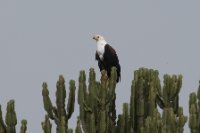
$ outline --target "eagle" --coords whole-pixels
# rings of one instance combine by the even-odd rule
[[[110,77],[111,75],[111,69],[112,67],[116,67],[117,71],[117,77],[116,82],[120,82],[118,81],[121,80],[121,66],[120,66],[118,57],[114,48],[111,47],[105,40],[103,36],[99,35],[96,35],[92,38],[96,41],[97,47],[97,49],[95,54],[95,58],[98,62],[98,64],[100,71],[105,70],[107,71],[107,76]]]

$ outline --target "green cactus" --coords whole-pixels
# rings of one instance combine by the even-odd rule
[[[61,120],[57,127],[57,133],[68,133],[69,129],[67,128],[66,127],[66,120],[64,119],[67,119],[63,116],[62,115]]]
[[[129,123],[131,124],[127,124],[123,114],[119,115],[118,119],[117,128],[118,132],[126,132],[128,131],[124,128],[128,126],[130,130],[127,132],[132,132],[139,133],[143,132],[148,133],[165,133],[167,132],[172,133],[176,132],[181,133],[183,132],[183,128],[187,120],[187,117],[183,115],[182,107],[179,107],[178,100],[178,95],[180,91],[182,82],[182,76],[177,76],[173,75],[171,78],[168,74],[164,76],[164,85],[162,90],[161,88],[158,70],[147,69],[142,67],[134,72],[134,79],[132,82],[131,90],[130,105],[130,112],[128,113]],[[163,108],[163,112],[162,119],[160,114],[157,109],[157,104],[162,110]],[[127,104],[123,105],[127,108]]]
[[[81,124],[79,117],[77,118],[78,120],[77,119],[77,124],[76,128],[75,133],[82,133]]]
[[[183,133],[184,129],[184,126],[187,121],[188,118],[185,116],[184,116],[183,112],[183,108],[181,107],[179,107],[178,112],[177,126],[177,132],[179,133]]]
[[[179,107],[179,93],[181,89],[182,85],[182,75],[176,76],[177,75],[170,76],[166,74],[165,76],[164,74],[164,85],[162,90],[162,94],[158,95],[161,97],[162,97],[164,105],[163,116],[162,120],[163,122],[163,133],[167,133],[170,132],[174,133],[175,132],[179,133],[183,133],[184,126],[187,120],[187,118],[188,117],[184,116],[182,107]]]
[[[170,76],[166,74],[165,76],[164,74],[164,80],[163,93],[159,96],[162,97],[165,107],[170,108],[170,107],[173,108],[174,113],[176,114],[178,113],[179,103],[178,104],[179,100],[179,93],[181,89],[182,85],[182,75],[177,76],[175,75],[174,75],[170,77]]]
[[[199,127],[198,123],[198,119],[197,121],[198,116],[197,115],[197,111],[194,105],[191,105],[190,110],[189,125],[191,133],[199,133],[198,125]]]
[[[161,133],[162,131],[162,122],[160,114],[157,109],[154,109],[153,114],[152,116],[148,116],[145,120],[144,128],[143,126],[140,130],[140,132],[149,133]]]
[[[87,87],[85,71],[80,71],[79,79],[78,100],[80,114],[77,120],[77,125],[74,133],[152,133],[183,133],[185,124],[187,122],[187,118],[183,112],[183,108],[179,106],[179,94],[182,84],[182,76],[171,75],[173,76],[164,75],[164,84],[162,88],[160,84],[159,74],[157,70],[142,68],[134,72],[134,78],[132,82],[131,89],[130,103],[124,103],[122,114],[119,114],[116,123],[116,109],[115,105],[116,95],[115,91],[116,87],[116,79],[117,77],[116,68],[112,67],[111,76],[109,79],[105,70],[101,71],[101,78],[100,82],[96,81],[96,75],[93,68],[90,69],[88,84]],[[68,128],[68,121],[71,117],[74,111],[75,95],[75,80],[70,80],[69,85],[68,102],[65,106],[67,94],[65,86],[65,81],[63,76],[59,76],[59,80],[57,81],[56,100],[56,104],[54,107],[49,96],[48,88],[46,83],[43,83],[43,88],[42,92],[44,107],[47,114],[43,123],[42,121],[42,126],[44,133],[51,133],[52,123],[51,125],[50,119],[54,121],[56,125],[56,133],[73,133],[73,130]],[[200,80],[197,93],[191,92],[189,102],[189,126],[191,133],[200,133]],[[17,118],[15,110],[15,104],[14,100],[10,100],[7,104],[7,110],[4,123],[4,120],[0,104],[0,133],[16,133]],[[26,133],[27,127],[27,121],[22,119],[21,124],[20,133]],[[162,117],[158,110],[158,105],[162,110]]]
[[[193,93],[190,94],[189,105],[189,114],[190,112],[189,119],[189,126],[191,133],[199,133],[200,131],[200,82],[199,80],[199,85],[198,89],[197,94],[193,92]]]
[[[198,128],[200,132],[200,82],[199,80],[199,85],[197,94],[198,104],[197,102],[198,107],[197,112],[198,110],[197,116],[198,114],[198,119],[197,119],[199,127]]]
[[[125,128],[125,119],[123,114],[119,114],[121,115],[118,115],[118,118],[116,132],[119,133],[124,133],[125,131],[124,132]]]
[[[179,93],[181,89],[182,85],[182,75],[177,76],[175,75],[170,76],[166,74],[163,78],[164,78],[164,85],[161,92],[161,89],[158,90],[158,96],[161,101],[163,101],[163,105],[162,126],[162,133],[172,133],[176,132],[179,133],[183,133],[184,126],[187,120],[187,118],[188,117],[184,116],[182,107],[179,107]]]
[[[20,133],[26,133],[27,127],[27,121],[26,120],[22,120],[21,123]]]
[[[56,129],[58,133],[63,133],[68,131],[68,121],[71,117],[72,113],[74,112],[75,94],[75,89],[76,89],[74,80],[70,80],[69,85],[69,92],[67,108],[65,108],[66,91],[65,86],[65,81],[63,76],[61,75],[60,74],[56,87],[57,87],[56,94],[56,107],[53,106],[49,96],[49,92],[47,86],[47,85],[44,81],[43,85],[43,89],[42,92],[43,98],[44,108],[47,113],[49,118],[54,121],[57,126],[57,129]],[[42,126],[44,127],[44,122]]]
[[[116,120],[116,116],[115,101],[116,95],[115,91],[116,85],[116,79],[117,77],[116,72],[116,68],[113,67],[111,71],[111,77],[109,80],[107,76],[106,71],[102,71],[101,81],[100,83],[96,81],[96,75],[93,68],[90,69],[89,78],[89,84],[87,88],[86,83],[86,76],[84,71],[80,71],[79,82],[78,101],[80,109],[80,118],[84,132],[89,133],[99,133],[114,132],[115,128]]]
[[[14,100],[10,100],[7,104],[7,107],[6,120],[5,119],[7,127],[6,130],[7,133],[15,133],[16,131],[15,132],[15,127],[17,124],[17,120],[14,104]]]
[[[69,129],[68,128],[67,133],[73,133],[73,129]]]
[[[5,124],[4,122],[1,108],[1,104],[0,107],[0,133],[16,133],[17,118],[15,110],[15,102],[14,100],[10,100],[7,104],[7,110],[5,118]],[[22,120],[21,122],[21,126],[20,133],[26,133],[27,128],[26,124],[27,126],[27,122],[26,120]]]
[[[134,128],[135,130],[135,91],[136,93],[135,88],[135,83],[136,82],[132,81],[131,89],[130,104],[130,124],[133,130]]]
[[[176,119],[174,112],[173,113],[173,108],[164,108],[162,117],[163,127],[162,133],[175,133],[176,131],[176,122],[175,117]]]
[[[161,107],[163,108],[163,102],[158,95],[161,92],[159,91],[161,87],[160,82],[158,75],[159,74],[157,70],[143,68],[139,68],[141,69],[135,71],[134,74],[134,79],[132,82],[131,90],[130,105],[130,119],[131,127],[135,130],[133,131],[139,132],[147,129],[144,128],[145,120],[148,116],[153,116],[154,111],[157,106],[157,104]]]
[[[46,114],[44,122],[42,122],[42,126],[44,133],[51,133],[52,124],[50,122],[48,114],[47,116]]]

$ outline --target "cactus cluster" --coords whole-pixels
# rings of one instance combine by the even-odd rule
[[[68,121],[71,117],[73,112],[74,112],[75,94],[75,89],[76,89],[74,80],[70,80],[69,85],[69,90],[68,103],[66,108],[65,106],[66,94],[65,81],[63,76],[61,75],[60,74],[59,79],[57,82],[56,88],[56,106],[53,106],[49,96],[49,92],[47,87],[47,83],[44,82],[43,84],[43,88],[42,92],[43,98],[44,108],[47,113],[47,115],[44,122],[42,122],[42,127],[44,131],[44,133],[50,133],[51,131],[51,124],[49,120],[49,118],[54,121],[57,126],[56,129],[57,133],[66,133],[73,132],[69,129],[68,128]]]
[[[100,82],[96,80],[96,75],[93,68],[90,69],[88,83],[86,81],[86,76],[85,71],[80,71],[78,89],[78,97],[79,111],[80,111],[75,132],[78,133],[84,132],[85,133],[183,133],[183,128],[187,120],[187,116],[184,116],[182,107],[179,107],[179,93],[181,89],[182,81],[182,76],[171,75],[164,75],[164,82],[163,88],[160,83],[159,74],[157,70],[142,68],[139,69],[134,72],[134,78],[132,82],[131,90],[130,103],[123,103],[123,110],[122,114],[119,114],[117,119],[115,106],[116,94],[115,90],[116,88],[116,81],[117,75],[115,66],[111,71],[111,76],[109,79],[105,70],[101,71],[101,78]],[[75,85],[74,81],[70,81],[70,89],[67,110],[65,108],[65,104],[66,92],[64,83],[64,79],[61,75],[57,83],[56,100],[56,108],[52,105],[46,83],[43,84],[43,95],[44,107],[47,113],[45,120],[42,124],[45,133],[51,133],[51,125],[49,118],[55,121],[58,133],[69,133],[74,132],[70,129],[68,129],[68,120],[73,112],[74,110]],[[162,111],[162,115],[158,110],[158,106]]]
[[[173,75],[171,78],[169,75],[164,75],[164,84],[162,88],[160,84],[159,74],[157,70],[148,69],[144,68],[140,68],[140,69],[135,71],[134,75],[134,79],[132,82],[131,91],[130,104],[126,103],[123,106],[123,111],[122,115],[119,115],[118,120],[118,131],[125,133],[179,133],[183,133],[183,128],[187,120],[187,117],[183,115],[183,108],[178,106],[178,95],[180,91],[182,80],[182,76],[177,76]],[[163,110],[162,115],[158,112],[157,104]]]
[[[75,133],[149,133],[183,133],[185,124],[187,121],[187,116],[184,115],[183,108],[179,104],[179,95],[182,85],[182,75],[163,75],[163,86],[161,85],[158,71],[153,69],[141,68],[134,72],[134,78],[132,81],[131,90],[130,103],[123,103],[123,110],[121,114],[116,115],[116,82],[117,74],[116,69],[114,66],[111,71],[111,76],[109,79],[105,70],[101,71],[101,80],[97,82],[95,72],[92,67],[90,70],[87,84],[85,71],[80,71],[78,86],[78,92],[77,101],[79,105],[79,115],[77,118],[77,123]],[[54,107],[49,96],[49,90],[46,82],[43,83],[42,88],[42,92],[44,108],[46,112],[45,119],[41,124],[44,133],[52,133],[52,120],[56,125],[56,133],[73,133],[72,129],[68,128],[68,122],[74,112],[75,98],[75,92],[76,88],[74,79],[69,81],[69,89],[66,89],[64,77],[60,75],[56,85],[56,102]],[[189,105],[189,126],[191,133],[200,133],[200,80],[199,82],[199,87],[197,93],[194,92],[190,94]],[[4,121],[0,105],[0,133],[16,133],[17,120],[14,103],[14,100],[10,100],[7,105],[7,110]],[[27,129],[27,121],[22,119],[21,124],[20,133],[25,133]],[[65,106],[67,94],[68,94],[67,106]]]
[[[5,110],[7,110],[5,118],[5,122],[4,122],[2,113],[1,106],[0,107],[0,133],[16,133],[17,118],[15,110],[15,104],[14,100],[10,100],[7,104],[7,109]],[[20,133],[26,133],[27,126],[27,122],[25,119],[21,121],[21,124]]]
[[[90,68],[88,88],[86,82],[86,76],[84,71],[80,71],[79,81],[78,100],[79,107],[80,113],[80,118],[83,129],[85,133],[95,133],[100,132],[98,133],[114,132],[115,128],[116,114],[115,104],[116,92],[115,94],[116,80],[117,77],[116,72],[116,68],[112,68],[111,74],[111,78],[109,80],[106,74],[106,71],[103,70],[102,73],[101,82],[97,82],[95,74],[94,69]]]

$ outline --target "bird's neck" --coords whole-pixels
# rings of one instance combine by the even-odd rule
[[[97,41],[97,47],[103,47],[108,43],[104,40],[99,40],[101,41]]]

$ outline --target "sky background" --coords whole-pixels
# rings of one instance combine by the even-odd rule
[[[109,1],[105,0],[97,1],[66,1],[36,0],[32,1],[22,0],[1,0],[0,4],[0,103],[5,117],[6,103],[11,99],[15,99],[16,110],[18,121],[17,130],[19,131],[20,125],[20,121],[24,118],[28,120],[28,132],[42,132],[41,123],[44,119],[45,113],[43,106],[42,95],[42,84],[45,80],[48,84],[51,98],[53,103],[55,103],[56,81],[61,73],[65,78],[67,88],[69,79],[73,79],[77,81],[80,70],[86,70],[87,76],[91,67],[95,68],[97,75],[97,79],[101,78],[97,63],[94,58],[96,46],[92,36],[96,34],[102,34],[107,42],[116,49],[122,69],[122,80],[117,86],[117,113],[121,113],[122,102],[129,102],[131,82],[133,78],[133,72],[140,67],[152,68],[159,70],[161,81],[164,73],[173,74],[183,74],[183,85],[180,95],[180,105],[184,107],[184,113],[188,115],[188,109],[189,93],[197,90],[200,77],[200,64],[199,59],[200,55],[199,51],[200,47],[200,1],[194,0],[174,0],[160,1],[156,0],[148,1],[119,1],[113,0]],[[76,123],[76,118],[79,112],[76,100],[76,107],[72,117],[69,121],[69,127],[75,127]],[[185,126],[185,132],[189,132],[188,123]]]

